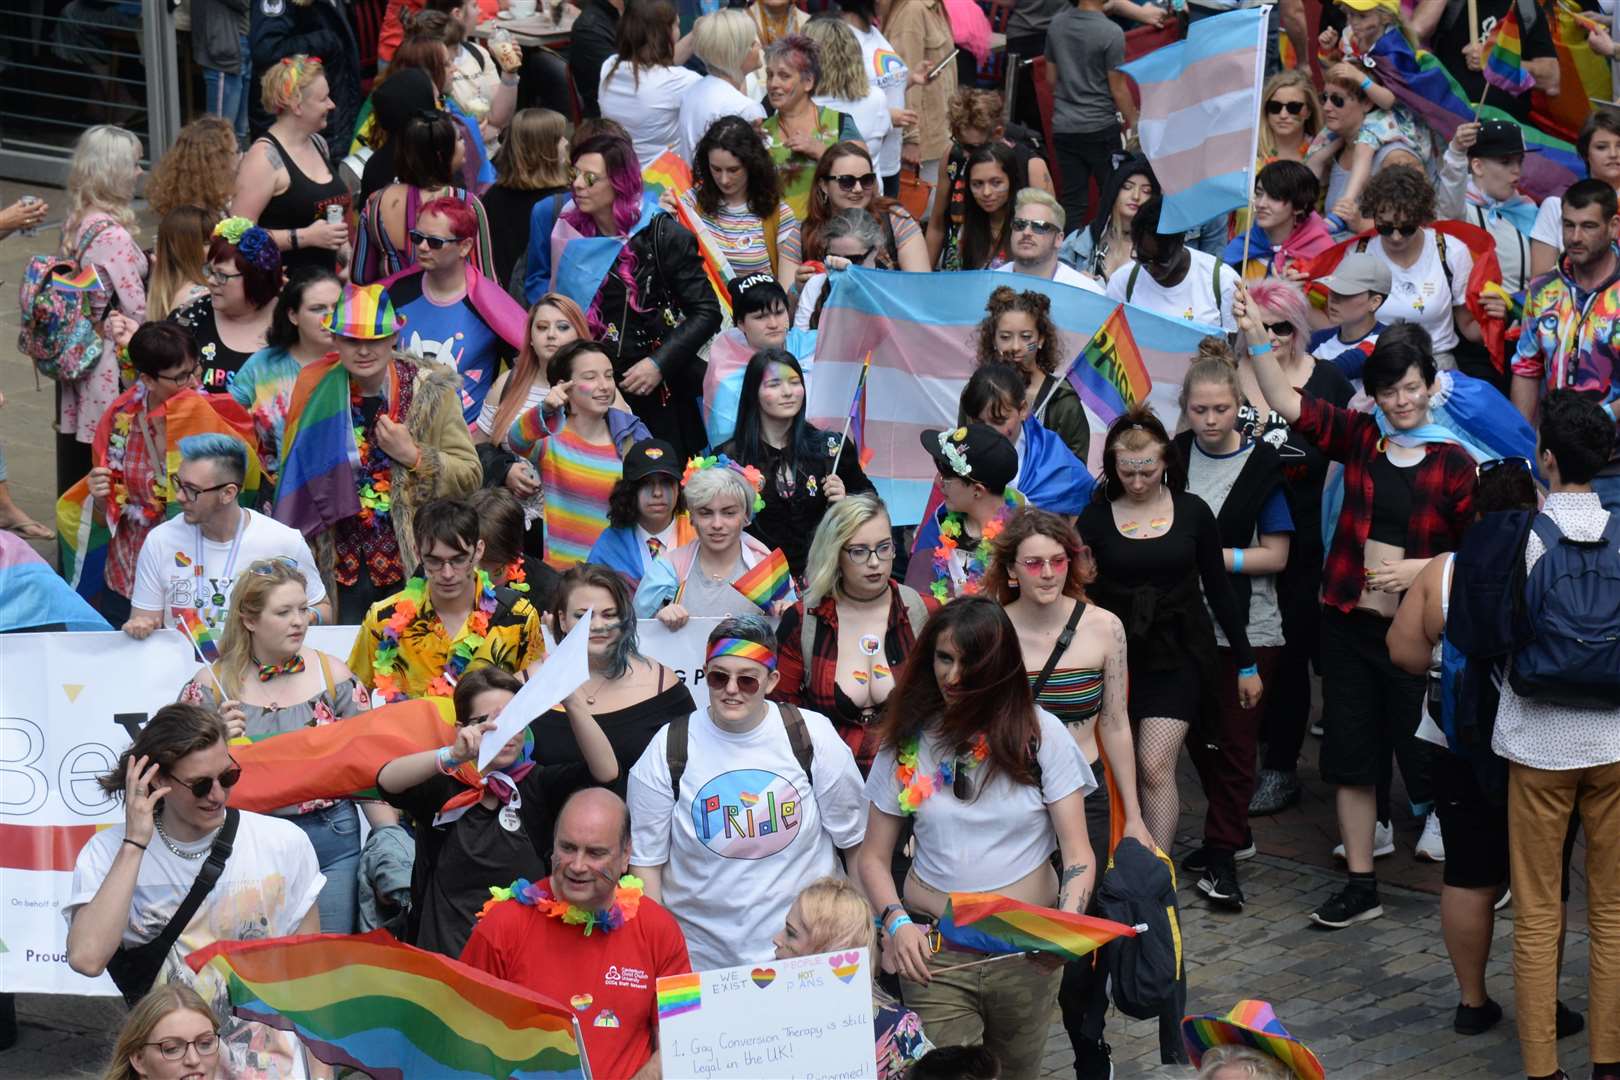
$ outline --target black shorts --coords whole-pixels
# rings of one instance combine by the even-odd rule
[[[1505,794],[1499,806],[1483,790],[1473,762],[1452,752],[1436,755],[1433,772],[1435,805],[1446,853],[1442,880],[1447,887],[1477,889],[1502,887],[1509,883],[1509,830]],[[1579,815],[1572,815],[1566,834],[1562,856],[1562,899],[1567,902],[1570,895],[1570,866],[1579,823]]]
[[[1375,787],[1387,772],[1387,764],[1400,738],[1410,736],[1419,723],[1426,693],[1426,679],[1399,669],[1390,661],[1385,638],[1392,621],[1368,612],[1345,613],[1326,607],[1322,614],[1321,653],[1324,735],[1321,750],[1321,779],[1340,786]]]

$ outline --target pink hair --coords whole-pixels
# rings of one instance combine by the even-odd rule
[[[643,187],[641,169],[631,141],[621,136],[603,132],[584,140],[572,148],[571,162],[577,164],[581,157],[593,153],[601,156],[607,166],[609,179],[614,191],[613,217],[617,231],[628,234],[641,217]],[[615,265],[615,271],[625,286],[629,306],[638,312],[646,310],[640,305],[634,278],[636,263],[630,245],[626,243]],[[584,237],[598,236],[595,220],[573,204],[561,216]],[[592,337],[600,338],[606,330],[606,322],[600,315],[600,292],[585,313]]]
[[[478,227],[476,215],[464,201],[453,196],[441,196],[422,205],[418,212],[418,219],[429,214],[434,214],[445,218],[449,224],[453,235],[459,240],[473,239],[477,236]]]
[[[1274,278],[1268,278],[1248,285],[1248,296],[1255,305],[1294,325],[1296,347],[1303,351],[1306,337],[1312,332],[1309,320],[1309,303],[1299,285],[1293,282]]]

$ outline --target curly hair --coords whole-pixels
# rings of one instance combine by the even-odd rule
[[[998,91],[969,88],[964,87],[957,90],[947,104],[947,117],[950,136],[955,143],[962,144],[962,131],[969,127],[982,130],[988,134],[992,133],[1003,124],[1002,118],[1004,107],[1003,95]]]
[[[821,77],[817,85],[818,93],[827,97],[850,101],[862,101],[870,92],[871,86],[863,65],[862,48],[852,29],[839,16],[827,14],[815,17],[806,24],[803,33],[819,46],[821,54]]]
[[[1374,174],[1359,197],[1358,209],[1362,217],[1375,219],[1380,209],[1398,215],[1399,221],[1427,224],[1433,220],[1436,212],[1436,195],[1433,187],[1423,172],[1410,166],[1398,165],[1385,168]]]
[[[741,162],[747,176],[746,199],[750,211],[765,221],[778,212],[781,196],[780,177],[758,133],[748,121],[739,116],[724,116],[714,121],[695,148],[692,162],[696,200],[701,213],[707,217],[716,217],[721,211],[721,193],[712,173],[709,156],[715,149],[727,152]]]
[[[194,206],[213,213],[216,219],[223,215],[235,192],[235,169],[226,167],[226,163],[234,161],[239,148],[231,124],[219,116],[205,115],[184,126],[179,132],[173,145],[156,163],[146,185],[146,196],[153,212],[161,219],[179,207]]]
[[[841,141],[829,147],[818,162],[813,174],[808,210],[801,228],[802,256],[807,260],[824,258],[826,251],[825,227],[830,218],[840,212],[822,192],[822,185],[831,175],[836,162],[840,159],[851,156],[859,157],[867,163],[867,171],[876,173],[873,158],[864,145],[853,141]],[[874,190],[866,210],[888,238],[893,231],[890,217],[898,203]],[[886,242],[878,257],[878,266],[888,269],[897,269]]]
[[[1026,506],[1014,512],[992,543],[992,559],[984,577],[985,589],[992,598],[1005,606],[1019,599],[1018,587],[1013,584],[1013,565],[1022,542],[1035,537],[1044,537],[1058,543],[1069,559],[1063,595],[1084,601],[1086,586],[1096,580],[1098,572],[1093,555],[1069,521],[1054,513]]]
[[[1058,332],[1051,316],[1051,300],[1043,293],[1031,290],[1017,291],[1008,286],[998,286],[991,294],[986,304],[986,314],[979,326],[976,360],[979,365],[1002,361],[995,346],[995,335],[1001,316],[1013,312],[1028,314],[1034,320],[1037,333],[1043,340],[1035,356],[1036,365],[1046,374],[1054,374],[1059,362],[1058,347]]]

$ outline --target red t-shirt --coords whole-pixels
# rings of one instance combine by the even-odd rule
[[[581,929],[516,901],[501,902],[477,923],[461,957],[462,962],[572,1006],[583,1033],[592,1075],[615,1080],[632,1076],[655,1051],[657,1026],[656,979],[692,971],[684,938],[674,918],[658,904],[644,896],[635,917],[615,932],[594,931],[587,937]]]

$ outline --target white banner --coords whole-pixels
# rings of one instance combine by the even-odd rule
[[[78,852],[94,832],[122,821],[122,804],[101,791],[95,779],[111,769],[139,726],[156,710],[172,701],[200,668],[189,642],[177,630],[162,630],[139,642],[119,632],[0,635],[0,905],[0,991],[111,995],[117,992],[106,975],[92,981],[76,974],[65,963],[67,925],[60,910],[71,894],[72,870]],[[676,633],[650,619],[638,625],[643,654],[669,666],[691,689],[700,709],[708,703],[701,668],[707,637],[718,619],[695,619]],[[308,644],[341,659],[347,659],[358,628],[351,626],[311,627]],[[623,771],[635,762],[620,762]]]

